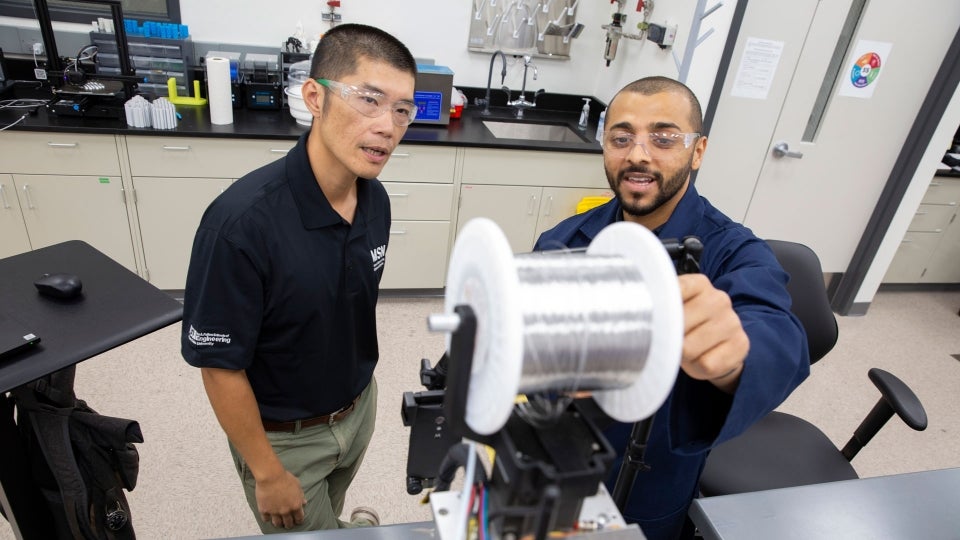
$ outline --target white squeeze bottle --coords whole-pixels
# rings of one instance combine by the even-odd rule
[[[586,130],[588,123],[589,116],[590,110],[590,98],[582,98],[584,102],[585,102],[579,119],[578,126],[578,130]]]
[[[595,137],[598,142],[602,142],[604,130],[605,117],[607,110],[606,112],[606,108],[600,113],[598,124],[597,132]]]

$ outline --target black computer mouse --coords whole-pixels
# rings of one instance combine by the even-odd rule
[[[73,274],[61,273],[45,274],[35,281],[34,283],[39,293],[51,297],[67,299],[76,297],[82,292],[82,283],[79,277]]]

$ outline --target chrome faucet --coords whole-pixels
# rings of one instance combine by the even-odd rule
[[[507,105],[516,109],[516,118],[523,118],[524,109],[532,108],[536,106],[536,98],[543,93],[542,89],[535,92],[533,101],[527,101],[525,95],[525,91],[528,69],[533,67],[533,80],[537,80],[538,76],[538,69],[536,65],[532,63],[532,57],[528,55],[523,56],[524,64],[524,70],[523,81],[521,91],[518,99],[513,101],[508,101]]]
[[[507,71],[507,61],[505,55],[500,49],[493,53],[491,59],[488,74],[488,79],[484,101],[484,108],[481,112],[482,115],[489,115],[491,110],[489,110],[491,95],[491,85],[493,66],[498,55],[501,59],[502,63],[501,78],[501,85],[504,82]],[[508,94],[508,101],[509,99],[509,92]]]

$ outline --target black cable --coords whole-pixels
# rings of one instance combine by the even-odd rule
[[[469,456],[470,446],[464,442],[451,447],[442,461],[439,468],[435,491],[448,491],[453,481],[457,470],[461,467],[465,467]],[[473,483],[486,483],[486,472],[482,466],[476,466]]]

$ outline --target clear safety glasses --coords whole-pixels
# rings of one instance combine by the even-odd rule
[[[352,108],[363,115],[372,118],[378,117],[389,111],[394,124],[399,127],[407,127],[414,121],[417,111],[417,105],[411,102],[404,100],[389,103],[387,97],[381,93],[322,78],[317,78],[316,82],[325,87],[334,91]]]

